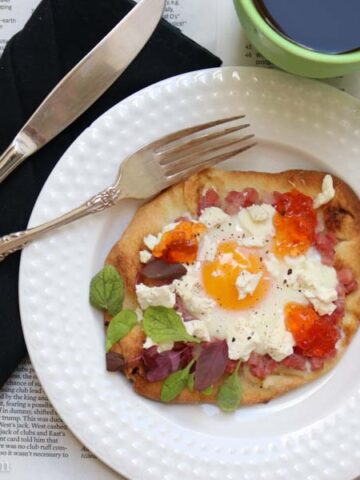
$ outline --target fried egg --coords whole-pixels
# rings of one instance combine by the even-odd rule
[[[263,204],[241,209],[238,214],[230,216],[217,207],[206,208],[198,220],[191,219],[178,223],[174,229],[165,229],[169,246],[170,239],[178,248],[181,241],[191,242],[193,259],[186,264],[187,274],[166,287],[180,297],[184,306],[194,319],[190,322],[183,322],[189,333],[205,341],[212,339],[227,339],[230,359],[247,361],[252,351],[262,355],[268,354],[278,362],[292,354],[295,341],[285,324],[285,309],[287,304],[311,305],[320,314],[331,313],[335,307],[337,281],[335,268],[322,265],[320,254],[311,247],[305,254],[291,257],[278,255],[275,244],[276,231],[274,219],[278,214],[272,205]],[[160,237],[153,253],[162,245]]]
[[[226,339],[229,347],[229,357],[234,360],[240,359],[246,361],[252,351],[261,354],[268,354],[278,362],[293,353],[294,340],[291,333],[286,329],[284,315],[285,306],[290,303],[309,304],[309,296],[306,296],[306,289],[298,283],[299,272],[305,263],[313,268],[322,265],[319,255],[311,248],[306,257],[291,258],[287,257],[279,258],[275,256],[272,239],[274,235],[272,220],[275,210],[270,205],[264,204],[255,210],[251,207],[242,209],[239,215],[228,216],[219,223],[212,224],[206,213],[208,228],[201,238],[196,261],[187,267],[187,274],[181,279],[174,282],[175,290],[188,310],[201,324],[202,340],[209,338]]]

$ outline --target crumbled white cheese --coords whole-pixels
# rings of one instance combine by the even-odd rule
[[[228,355],[231,360],[236,360],[241,359],[245,361],[247,360],[259,341],[258,334],[254,330],[245,317],[238,317],[231,322],[228,326],[226,338],[228,346]]]
[[[315,309],[320,315],[332,314],[336,307],[334,303],[338,297],[337,291],[338,281],[336,271],[333,267],[322,264],[320,255],[311,248],[306,256],[290,257],[285,257],[285,261],[292,269],[292,275],[288,277],[287,283],[291,286],[300,289],[306,298],[311,302]]]
[[[151,259],[152,258],[152,254],[147,250],[141,250],[139,253],[140,262],[144,264],[148,263]]]
[[[203,341],[210,341],[210,337],[208,329],[205,322],[202,320],[193,320],[185,322],[184,323],[185,327],[188,334],[197,338],[198,338]]]
[[[234,241],[243,246],[250,247],[261,247],[266,246],[274,232],[273,221],[273,217],[275,210],[271,205],[265,204],[254,206],[259,208],[250,207],[241,209],[237,215],[230,216],[220,224],[208,229],[202,237],[200,244],[198,261],[209,261],[213,260],[218,246],[223,242],[230,241]],[[259,220],[254,222],[250,212]],[[261,212],[261,214],[257,214],[256,211]],[[261,222],[260,218],[265,218]]]
[[[315,198],[313,203],[314,207],[314,208],[318,208],[323,205],[327,203],[334,198],[335,194],[335,191],[333,185],[333,180],[331,176],[331,175],[326,174],[324,178],[322,184],[322,192],[319,193]]]
[[[253,214],[254,210],[250,210],[254,207],[243,208],[239,211],[238,218],[239,224],[245,235],[240,241],[242,245],[250,247],[252,246],[257,247],[261,247],[266,245],[266,241],[270,239],[274,234],[273,217],[275,213],[275,208],[268,204],[263,204],[259,206],[264,212],[263,219],[262,221],[253,219]],[[267,216],[265,218],[265,212]]]
[[[278,309],[275,314],[263,316],[254,314],[241,316],[235,319],[228,325],[226,338],[229,350],[229,358],[233,360],[240,360],[247,361],[252,351],[262,355],[268,354],[277,361],[281,361],[288,356],[293,353],[294,340],[290,332],[288,332],[285,326],[282,310]]]
[[[268,271],[272,276],[276,278],[280,277],[282,272],[281,265],[279,261],[274,254],[270,253],[267,257],[264,258],[264,263]]]
[[[145,349],[148,349],[156,345],[157,345],[150,337],[146,337],[146,339],[143,345],[144,350]]]
[[[242,270],[236,280],[236,285],[238,292],[238,297],[241,301],[249,295],[253,295],[254,292],[257,287],[260,280],[262,276],[262,272],[254,274],[246,270]]]
[[[202,213],[199,218],[199,222],[206,225],[208,228],[212,228],[223,223],[230,220],[230,216],[224,212],[221,208],[215,207],[210,207],[205,209]]]
[[[147,248],[152,251],[155,247],[160,241],[161,236],[155,236],[151,234],[144,238],[144,243]]]
[[[138,306],[135,310],[135,312],[137,317],[137,321],[140,322],[142,321],[143,317],[143,312]]]
[[[171,285],[166,285],[158,287],[149,287],[143,284],[136,284],[136,291],[138,302],[143,310],[150,306],[163,306],[169,308],[174,307],[176,301],[174,287]]]
[[[269,216],[269,212],[267,208],[264,208],[264,205],[253,205],[247,208],[247,210],[251,218],[254,222],[262,222],[268,219],[270,215]]]
[[[147,337],[145,343],[144,341],[143,347],[144,349],[148,349],[154,346],[157,346],[157,349],[158,353],[161,353],[165,351],[172,350],[172,349],[174,346],[174,342],[165,342],[160,344],[156,344],[150,337]]]
[[[223,265],[227,264],[232,266],[235,268],[238,266],[238,262],[234,259],[233,253],[221,253],[218,258],[220,264]]]
[[[194,266],[190,266],[186,275],[180,279],[173,282],[176,292],[181,298],[188,311],[196,317],[200,317],[212,311],[216,306],[216,301],[206,295],[202,286],[199,281],[199,277]]]
[[[252,314],[250,318],[253,322],[254,328],[258,335],[259,341],[255,348],[255,352],[261,355],[269,354],[275,361],[280,361],[293,353],[294,339],[291,333],[286,329],[283,311],[283,304],[274,313],[274,315],[268,317],[265,313],[262,315],[256,315]]]

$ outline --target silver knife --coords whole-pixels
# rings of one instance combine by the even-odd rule
[[[96,101],[113,83],[129,65],[145,45],[155,29],[161,17],[165,4],[165,0],[142,0],[62,79],[46,98],[16,136],[12,143],[0,157],[0,183],[4,180],[22,161],[46,144],[68,126]]]

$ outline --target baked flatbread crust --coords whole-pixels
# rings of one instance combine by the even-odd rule
[[[205,189],[214,187],[223,199],[230,190],[240,191],[247,187],[256,188],[260,194],[275,191],[286,192],[294,188],[314,198],[321,190],[324,173],[314,171],[292,170],[279,173],[231,172],[214,169],[208,169],[168,189],[139,209],[119,241],[114,245],[105,262],[114,266],[122,276],[126,285],[125,294],[125,308],[134,308],[138,307],[135,292],[136,275],[140,268],[139,251],[144,247],[143,242],[144,237],[150,234],[156,234],[166,225],[187,212],[196,215],[199,197]],[[325,374],[338,362],[359,325],[360,313],[360,288],[346,297],[346,312],[341,323],[345,336],[343,343],[345,347],[333,358],[326,361],[323,369],[312,372],[304,372],[279,366],[275,372],[262,381],[252,376],[247,366],[243,366],[240,373],[243,387],[242,405],[255,404],[268,401],[282,394],[311,381]],[[355,279],[360,283],[360,201],[350,187],[334,175],[335,198],[319,209],[323,217],[327,230],[333,232],[337,238],[335,267],[351,266]],[[112,347],[111,351],[121,354],[125,361],[133,358],[140,354],[146,336],[137,325],[127,336]],[[140,370],[128,367],[124,373],[133,382],[136,393],[154,400],[160,400],[162,381],[150,383],[142,376]],[[174,403],[215,403],[219,385],[214,385],[213,395],[205,395],[185,389],[176,399]]]

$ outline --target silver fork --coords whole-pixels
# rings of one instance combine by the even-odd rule
[[[151,197],[168,187],[205,168],[210,167],[237,155],[255,145],[248,141],[255,136],[250,134],[240,138],[233,138],[224,140],[223,137],[237,132],[250,126],[248,123],[236,125],[218,130],[215,127],[243,119],[245,115],[240,115],[210,122],[181,130],[166,136],[142,148],[124,160],[120,166],[116,180],[114,184],[92,197],[81,205],[65,214],[43,224],[32,228],[0,237],[0,262],[11,253],[21,249],[31,241],[56,228],[63,226],[88,215],[102,211],[115,205],[125,198],[140,199],[146,199]]]

